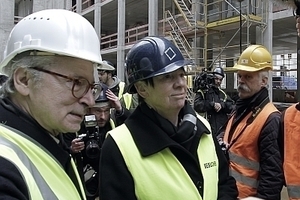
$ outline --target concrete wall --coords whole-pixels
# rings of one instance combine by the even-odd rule
[[[1,0],[0,3],[0,60],[4,59],[3,58],[3,54],[7,39],[11,30],[14,26],[14,1],[8,0]]]

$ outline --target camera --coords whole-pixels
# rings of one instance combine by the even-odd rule
[[[79,135],[78,138],[80,138],[83,142],[84,140],[85,148],[85,152],[88,158],[92,159],[96,158],[100,156],[100,152],[101,144],[100,137],[99,128],[97,124],[96,116],[94,115],[86,115],[84,118],[84,123],[86,131],[85,133]]]
[[[204,92],[208,90],[210,87],[214,85],[214,75],[211,73],[207,72],[206,68],[205,70],[204,68],[203,71],[196,76],[194,80],[193,91],[196,92],[200,89],[204,91]]]

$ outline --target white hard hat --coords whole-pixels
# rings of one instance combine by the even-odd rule
[[[78,58],[90,61],[97,65],[102,64],[102,60],[100,52],[100,44],[98,36],[90,22],[80,15],[71,11],[59,9],[50,9],[37,12],[27,16],[20,21],[13,29],[10,34],[5,48],[3,61],[0,64],[0,68],[3,72],[3,68],[18,54],[27,51],[34,50]]]
[[[97,69],[98,70],[113,71],[115,70],[115,68],[112,62],[104,60],[103,60],[101,65],[98,66]]]

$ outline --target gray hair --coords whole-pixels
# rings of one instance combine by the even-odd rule
[[[49,68],[55,62],[56,58],[55,56],[48,56],[28,55],[28,52],[26,55],[22,54],[17,55],[17,56],[10,61],[3,69],[3,71],[8,77],[7,81],[4,83],[0,89],[0,98],[3,98],[8,97],[12,95],[16,92],[16,89],[14,85],[14,75],[15,71],[19,68],[29,69],[32,67]],[[41,79],[40,72],[39,72],[35,70],[28,70],[28,73],[30,73],[32,77],[32,80],[34,84],[34,87],[38,87],[41,85],[39,84]]]
[[[265,79],[269,79],[269,71],[267,70],[261,70],[260,72],[259,70],[259,75],[260,79],[267,78]],[[268,88],[268,84],[267,83],[264,87]]]

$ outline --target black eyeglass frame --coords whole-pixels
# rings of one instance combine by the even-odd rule
[[[61,77],[66,79],[70,81],[72,81],[73,85],[72,86],[72,90],[71,88],[72,94],[73,96],[78,99],[82,98],[88,91],[90,89],[92,90],[96,87],[94,86],[99,86],[99,90],[98,94],[93,92],[94,98],[95,99],[97,99],[100,94],[101,88],[101,84],[99,83],[95,83],[91,84],[88,80],[82,77],[80,78],[73,78],[59,73],[48,70],[38,67],[30,67],[30,69],[34,69],[34,70],[42,72],[53,75]],[[88,85],[82,95],[77,97],[74,92],[74,88],[77,81],[81,79],[83,79],[87,81]]]

